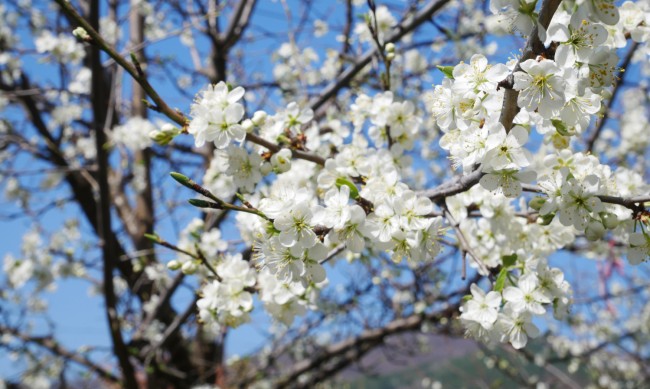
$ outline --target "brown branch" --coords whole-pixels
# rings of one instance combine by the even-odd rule
[[[153,242],[145,238],[144,234],[150,234],[154,232],[155,214],[151,174],[152,152],[150,148],[134,151],[134,166],[141,166],[144,170],[143,178],[136,176],[135,180],[141,180],[144,184],[142,190],[136,193],[134,210],[132,214],[122,215],[135,221],[133,230],[129,231],[131,239],[136,250],[152,253],[144,258],[144,263],[152,263],[156,262],[153,249]],[[146,79],[146,67],[142,67],[146,64],[146,55],[144,49],[145,34],[144,29],[144,17],[138,12],[131,12],[129,17],[130,25],[130,43],[133,61],[139,74]],[[145,90],[136,82],[132,82],[131,111],[131,116],[146,118],[148,113],[147,108]]]
[[[95,132],[95,145],[97,157],[97,180],[99,187],[99,194],[97,216],[99,222],[97,232],[103,257],[103,281],[106,315],[114,353],[120,366],[124,386],[129,389],[138,389],[134,368],[130,361],[129,352],[122,336],[120,322],[117,310],[117,299],[115,293],[113,279],[113,270],[119,261],[115,248],[109,240],[112,234],[111,211],[111,200],[110,189],[108,181],[109,171],[108,154],[105,146],[107,139],[105,130],[106,118],[103,77],[104,74],[100,59],[100,49],[94,46],[90,51],[91,81],[91,103],[93,115],[93,124]],[[99,0],[94,0],[90,2],[89,22],[84,21],[95,28],[99,26]]]
[[[466,175],[458,176],[438,186],[438,187],[420,192],[419,195],[430,198],[432,201],[440,203],[447,197],[467,191],[476,184],[477,184],[484,173],[479,169],[478,169]]]
[[[276,153],[282,149],[282,146],[269,141],[257,135],[249,132],[246,136],[246,140],[269,149],[271,152]],[[313,162],[323,166],[325,163],[325,159],[317,155],[313,154],[303,151],[299,150],[291,149],[293,158],[301,159]]]
[[[130,63],[123,57],[100,36],[96,29],[75,10],[71,3],[65,0],[54,0],[61,8],[64,13],[87,32],[91,39],[90,43],[99,49],[107,53],[118,65],[126,70],[141,86],[156,104],[156,109],[173,121],[182,126],[187,125],[187,120],[183,114],[169,107],[150,84],[145,76],[139,73],[136,67]]]
[[[54,0],[63,10],[67,14],[83,28],[86,30],[91,38],[91,43],[109,55],[116,63],[127,71],[136,82],[141,86],[156,105],[154,109],[166,116],[171,120],[184,127],[188,124],[188,120],[181,112],[171,109],[155,90],[151,85],[145,75],[140,73],[134,65],[130,63],[123,57],[100,36],[94,28],[76,12],[72,5],[64,0]],[[272,142],[268,141],[257,135],[250,133],[246,135],[246,140],[264,147],[274,152],[279,151],[282,147]],[[298,150],[292,150],[294,157],[314,162],[319,164],[324,165],[324,160],[322,157]],[[223,56],[219,54],[219,59]]]
[[[35,344],[66,360],[75,362],[76,363],[87,368],[102,378],[113,383],[119,383],[121,380],[109,371],[96,364],[87,357],[78,352],[73,352],[64,348],[55,340],[50,336],[30,336],[21,332],[14,328],[4,326],[0,326],[0,333],[6,334],[10,334],[24,342]]]
[[[153,352],[163,347],[177,332],[180,328],[182,324],[184,324],[191,315],[196,312],[196,303],[198,300],[198,296],[195,297],[182,314],[176,316],[174,320],[167,328],[163,333],[163,337],[160,341],[155,344],[150,345],[142,349],[140,353],[140,357],[146,360],[151,358]]]
[[[220,39],[221,45],[226,52],[235,45],[247,27],[252,15],[257,2],[256,0],[242,0],[238,2],[237,8],[233,12],[226,31]]]
[[[49,154],[47,160],[65,173],[65,179],[72,191],[87,220],[97,233],[99,222],[97,216],[97,205],[94,194],[95,190],[92,178],[84,168],[72,168],[68,163],[49,130],[42,116],[36,96],[30,95],[20,95],[19,100],[34,127],[45,143]],[[131,286],[137,277],[129,263],[120,263],[119,267],[122,274]],[[21,90],[32,89],[33,87],[28,77],[24,74],[21,75],[20,85],[13,86],[13,89]],[[119,255],[123,255],[125,251],[112,231],[109,243],[114,246]],[[5,90],[12,89],[12,86],[6,85],[0,80],[0,89]]]
[[[160,314],[165,306],[170,302],[171,298],[177,289],[181,284],[186,274],[179,272],[178,273],[173,280],[171,285],[161,294],[160,299],[155,307],[147,317],[143,321],[138,328],[133,336],[133,339],[137,339],[141,337],[146,330],[151,324]]]
[[[544,0],[541,7],[538,19],[538,24],[535,25],[528,39],[522,55],[512,73],[504,80],[512,85],[514,82],[514,73],[521,70],[521,63],[529,59],[535,58],[536,55],[542,54],[545,50],[544,44],[539,38],[539,25],[547,29],[553,16],[562,0]],[[519,108],[517,103],[519,92],[513,89],[506,89],[504,93],[504,99],[500,118],[500,122],[508,132],[512,126],[514,118],[518,112]]]

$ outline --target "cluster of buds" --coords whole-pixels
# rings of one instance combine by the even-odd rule
[[[159,145],[166,145],[170,143],[175,137],[181,133],[181,130],[172,125],[167,123],[162,126],[159,130],[154,130],[149,133],[149,137]]]

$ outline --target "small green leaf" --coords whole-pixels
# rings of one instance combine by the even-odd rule
[[[130,57],[133,63],[139,65],[139,62],[135,54],[136,53],[130,52]]]
[[[268,223],[266,227],[266,231],[268,235],[276,235],[280,234],[281,231],[275,228],[274,224],[272,223]]]
[[[466,302],[473,299],[473,296],[471,295],[465,295],[462,297],[462,301],[465,302]]]
[[[505,285],[505,282],[507,278],[508,273],[508,269],[504,267],[504,268],[501,269],[500,273],[499,273],[494,286],[494,290],[498,292],[500,292],[504,289]]]
[[[517,255],[515,252],[515,254],[503,256],[502,257],[503,266],[506,268],[508,268],[512,266],[516,263],[517,259]]]
[[[549,225],[553,220],[555,216],[555,213],[550,213],[548,214],[539,216],[537,220],[538,224],[543,225]]]
[[[444,66],[438,65],[436,66],[447,78],[454,79],[453,72],[454,66]]]
[[[336,180],[336,184],[337,188],[339,188],[344,185],[350,188],[350,197],[355,200],[359,197],[359,193],[357,187],[351,182],[348,179],[344,178],[337,178]]]
[[[573,135],[562,121],[557,119],[551,119],[551,122],[555,128],[558,133],[563,136],[569,136]]]
[[[278,135],[276,139],[278,143],[291,145],[291,139],[286,136],[287,135],[281,134],[279,135]]]

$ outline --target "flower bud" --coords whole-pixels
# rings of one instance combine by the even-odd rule
[[[241,124],[243,129],[248,133],[252,132],[255,126],[253,122],[249,119],[245,119]]]
[[[385,49],[387,53],[394,53],[395,49],[395,47],[394,43],[390,42],[385,45]]]
[[[151,139],[158,144],[162,145],[166,145],[170,143],[175,137],[182,132],[177,128],[171,124],[166,123],[158,130],[153,130],[148,134]]]
[[[195,273],[198,269],[198,265],[193,261],[188,261],[183,264],[181,269],[183,273],[187,275],[191,275]]]
[[[81,27],[78,27],[73,30],[72,34],[76,37],[82,40],[90,40],[91,38],[88,33],[85,29]]]
[[[619,221],[616,215],[612,213],[607,212],[603,212],[602,214],[601,212],[601,219],[603,224],[605,228],[609,229],[613,229],[617,227],[619,223]]]
[[[585,236],[588,240],[592,241],[596,241],[601,239],[605,234],[606,230],[601,222],[594,219],[592,219],[588,224],[585,230]]]
[[[179,260],[172,260],[167,263],[167,268],[170,270],[174,271],[179,269],[183,266],[182,265]]]
[[[390,61],[394,60],[395,57],[395,53],[394,52],[390,52],[386,54],[386,58],[389,62]]]
[[[172,135],[175,135],[173,136],[180,134],[181,131],[176,127],[172,124],[168,123],[164,123],[161,127],[160,131],[161,130],[164,133]]]
[[[272,165],[270,163],[266,162],[264,162],[260,167],[260,171],[263,176],[265,176],[269,174],[273,169]]]
[[[266,120],[268,114],[264,111],[256,111],[253,115],[252,120],[251,118],[252,123],[256,125],[257,126],[262,126]]]

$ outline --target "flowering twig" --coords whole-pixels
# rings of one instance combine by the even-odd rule
[[[148,80],[144,74],[138,71],[137,67],[130,63],[102,38],[100,34],[91,26],[89,22],[79,15],[70,2],[63,0],[54,0],[61,8],[65,14],[73,20],[86,31],[90,38],[87,42],[96,46],[101,50],[107,53],[116,63],[127,71],[140,85],[156,104],[160,112],[183,127],[187,125],[187,120],[182,113],[169,107],[150,84]]]
[[[195,244],[196,254],[190,252],[182,249],[162,239],[158,235],[152,234],[145,234],[145,238],[149,239],[155,243],[172,250],[191,257],[192,258],[199,261],[206,266],[211,273],[219,280],[221,280],[221,278],[216,271],[208,261],[205,255],[200,249],[197,244]]]
[[[607,203],[620,205],[625,207],[631,210],[636,211],[644,207],[644,204],[650,202],[650,195],[632,197],[628,198],[608,195],[596,195],[601,201]],[[536,193],[544,193],[540,187],[535,185],[526,184],[522,184],[522,189],[527,192]]]

